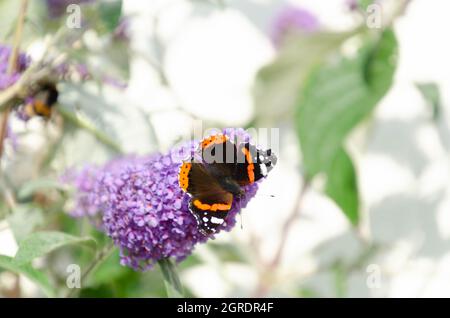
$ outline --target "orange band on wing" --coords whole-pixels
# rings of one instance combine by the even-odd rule
[[[217,134],[219,135],[214,135],[204,139],[201,143],[201,148],[204,149],[209,146],[213,144],[220,144],[226,142],[228,139],[228,137],[222,134]]]
[[[193,205],[199,209],[201,210],[210,211],[214,211],[212,212],[219,211],[227,211],[231,209],[231,204],[216,203],[211,205],[209,204],[203,203],[199,200],[197,199],[193,201]]]
[[[188,176],[191,169],[192,165],[193,164],[185,162],[181,165],[179,173],[179,185],[182,189],[182,190],[186,192],[189,185],[189,178]]]
[[[248,176],[250,183],[253,183],[255,179],[254,170],[254,166],[252,158],[251,153],[247,148],[242,148],[242,150],[244,154],[249,165],[248,164],[247,170]]]

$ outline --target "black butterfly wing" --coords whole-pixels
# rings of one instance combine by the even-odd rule
[[[205,164],[205,167],[208,171],[211,174],[219,180],[230,177],[233,177],[236,168],[237,156],[237,150],[235,144],[231,142],[228,138],[222,135],[214,136],[213,142],[209,141],[211,137],[207,139],[201,143],[201,152],[202,159]]]
[[[190,205],[190,210],[196,218],[201,232],[207,235],[214,233],[217,229],[224,221],[233,203],[233,195],[223,189],[217,179],[209,173],[203,164],[194,162],[184,162],[180,168],[179,179],[180,187],[191,196]]]
[[[237,146],[222,135],[218,135],[206,139],[201,143],[202,149],[202,158],[207,164],[206,169],[217,178],[220,180],[227,178],[231,178],[241,186],[247,185],[259,180],[267,175],[276,163],[277,159],[270,149],[266,150],[262,150],[249,143],[241,143]]]
[[[255,182],[266,176],[276,163],[277,159],[270,149],[266,150],[262,150],[249,143],[241,143],[237,149],[237,161],[234,173],[235,180],[242,186],[244,186]]]

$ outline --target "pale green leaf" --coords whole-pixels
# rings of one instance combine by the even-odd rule
[[[44,273],[33,268],[28,264],[19,265],[15,262],[13,258],[4,255],[0,255],[0,268],[10,271],[17,274],[22,274],[40,287],[44,294],[48,297],[56,297],[56,292],[50,283],[48,278]]]
[[[432,118],[436,121],[439,117],[441,113],[441,106],[442,108],[441,102],[440,91],[438,85],[435,83],[430,83],[432,82],[428,83],[416,83],[416,86],[421,93],[423,97],[432,110]]]
[[[357,32],[335,33],[326,33],[322,32],[310,33],[301,33],[293,35],[286,41],[286,45],[281,48],[279,53],[275,60],[270,64],[261,69],[257,75],[254,93],[254,98],[256,107],[261,117],[256,119],[260,121],[269,119],[274,120],[286,118],[291,115],[297,100],[299,92],[306,78],[314,67],[319,64],[331,53],[341,46],[344,41]]]
[[[327,193],[331,193],[334,200],[338,203],[352,223],[356,223],[358,219],[355,213],[357,202],[354,197],[357,192],[356,182],[353,178],[353,168],[350,160],[343,150],[345,139],[355,126],[369,115],[391,86],[396,65],[397,43],[394,34],[390,29],[382,33],[379,38],[371,41],[361,49],[355,57],[345,58],[319,67],[311,76],[302,91],[296,116],[296,126],[302,149],[304,167],[307,177],[311,178],[320,173],[325,173],[331,181],[327,186]],[[351,189],[347,189],[352,193],[344,194],[340,189],[333,189],[333,184],[339,184],[334,178],[341,180],[353,180],[350,184],[355,186]],[[345,175],[338,176],[333,173],[342,170]],[[353,199],[345,198],[347,195]]]
[[[113,32],[118,25],[121,14],[122,8],[122,0],[109,0],[107,1],[102,1],[99,6],[99,12],[102,25],[105,29],[105,31],[110,33]]]
[[[341,148],[332,162],[327,172],[326,194],[336,202],[338,206],[342,209],[352,224],[356,225],[359,220],[359,200],[356,174],[351,160],[346,152]]]
[[[44,217],[42,211],[39,207],[28,204],[19,204],[13,209],[13,213],[8,216],[7,220],[13,233],[16,240],[19,243],[30,234],[39,226],[44,225]]]
[[[56,180],[47,178],[40,178],[38,179],[29,181],[24,183],[20,188],[17,195],[19,199],[24,199],[29,197],[33,194],[38,191],[44,191],[52,189],[60,190],[61,191],[65,191],[66,187],[60,182]]]
[[[30,262],[34,259],[45,255],[64,246],[79,244],[86,245],[92,247],[96,245],[95,240],[89,237],[78,237],[60,232],[36,232],[28,236],[20,242],[19,247],[14,259],[17,264],[24,264]]]

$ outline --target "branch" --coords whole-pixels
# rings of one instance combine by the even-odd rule
[[[299,216],[301,212],[301,207],[305,194],[308,190],[310,184],[308,180],[305,180],[305,182],[301,188],[291,214],[284,224],[283,224],[280,242],[275,255],[270,265],[272,269],[278,266],[282,258],[287,239],[290,231],[295,221]]]
[[[281,238],[278,247],[272,260],[268,265],[266,265],[262,272],[259,284],[255,293],[255,297],[263,297],[267,294],[269,285],[265,278],[267,276],[271,277],[280,263],[284,252],[288,236],[292,228],[292,226],[300,215],[302,209],[301,208],[306,193],[309,189],[310,185],[310,181],[306,177],[304,183],[301,187],[295,203],[291,213],[289,217],[285,221],[283,225],[281,233]]]
[[[7,75],[12,75],[16,70],[19,52],[20,43],[22,38],[23,29],[25,20],[26,13],[28,6],[28,0],[22,0],[18,19],[15,32],[13,46],[9,60],[7,71]],[[3,154],[4,142],[6,137],[7,131],[8,120],[10,112],[10,107],[8,102],[4,105],[0,103],[0,106],[6,107],[0,124],[0,160]],[[12,98],[8,100],[9,102]],[[2,110],[0,107],[0,111]]]
[[[83,286],[92,271],[99,265],[107,258],[110,256],[114,249],[114,245],[112,241],[111,241],[98,253],[93,261],[89,264],[87,268],[82,274],[80,280],[80,285]],[[76,288],[72,288],[67,294],[64,298],[71,298],[75,296],[80,290],[81,289]]]

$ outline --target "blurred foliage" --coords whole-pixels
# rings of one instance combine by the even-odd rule
[[[358,194],[356,176],[350,157],[345,152],[345,138],[357,124],[368,116],[390,87],[395,69],[395,60],[397,52],[397,44],[392,30],[386,30],[378,37],[365,41],[365,46],[360,49],[356,56],[348,59],[339,57],[335,60],[318,68],[310,77],[303,90],[297,106],[296,125],[302,150],[304,170],[308,179],[319,173],[324,173],[327,177],[326,192],[340,207],[353,224],[358,224]]]
[[[359,203],[356,173],[351,159],[345,150],[345,139],[354,127],[369,115],[379,101],[391,86],[396,64],[397,44],[394,33],[388,29],[382,32],[369,32],[365,29],[357,29],[351,32],[341,33],[302,33],[294,35],[281,49],[274,62],[262,69],[258,74],[255,91],[255,103],[261,118],[256,117],[256,123],[265,124],[289,120],[294,116],[303,158],[303,169],[306,178],[310,179],[320,173],[327,175],[327,180],[325,192],[337,203],[351,222],[356,225],[359,219],[358,213]],[[364,43],[355,56],[347,57],[341,55],[338,50],[345,41],[357,37]]]
[[[4,255],[0,255],[0,267],[10,271],[18,274],[22,274],[29,279],[38,285],[42,289],[43,293],[49,297],[56,297],[56,292],[51,285],[47,275],[40,271],[35,269],[29,264],[18,265],[13,258]]]
[[[321,32],[312,34],[306,33],[301,33],[293,35],[285,41],[286,43],[281,49],[274,61],[260,70],[257,76],[255,86],[255,104],[258,110],[255,121],[259,125],[269,125],[290,118],[294,112],[294,106],[298,98],[300,91],[304,84],[305,80],[309,75],[314,67],[324,61],[328,55],[336,51],[346,39],[355,34],[355,32],[335,33],[330,33]]]
[[[91,237],[83,238],[77,237],[61,232],[35,232],[20,241],[19,248],[14,259],[17,264],[20,265],[31,262],[35,258],[45,255],[57,249],[67,245],[84,244],[95,247],[96,243]]]
[[[437,121],[442,111],[441,110],[442,105],[441,104],[441,98],[439,88],[436,84],[437,83],[416,83],[416,87],[418,88],[422,95],[425,100],[431,109],[432,113],[432,120]]]

